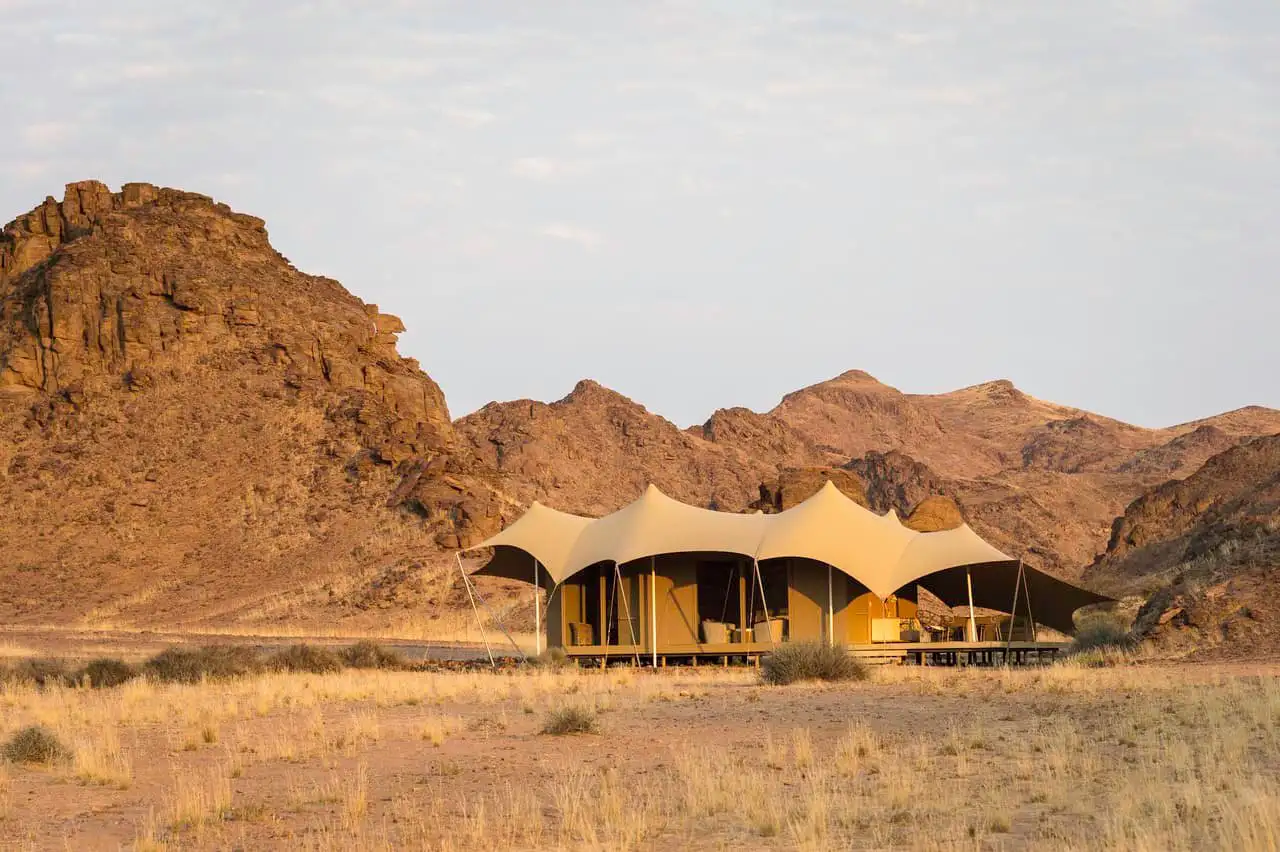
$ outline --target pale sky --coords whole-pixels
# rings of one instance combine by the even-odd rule
[[[772,407],[783,393],[858,367],[906,391],[933,392],[1006,377],[1031,394],[1157,427],[1252,403],[1280,405],[1280,2],[1098,2],[632,2],[389,2],[0,0],[0,221],[23,213],[73,180],[146,181],[205,193],[267,220],[274,244],[302,270],[336,277],[358,296],[404,318],[401,353],[416,357],[444,389],[455,417],[494,399],[559,399],[583,376],[596,379],[685,426],[721,406]]]

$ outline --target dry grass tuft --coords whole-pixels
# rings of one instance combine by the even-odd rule
[[[72,754],[52,732],[41,726],[33,725],[21,729],[11,736],[0,751],[8,761],[21,764],[48,765],[67,760]]]
[[[351,668],[368,669],[401,670],[409,667],[407,660],[400,653],[386,648],[372,641],[364,640],[341,650],[340,656],[343,663]]]
[[[339,655],[328,649],[301,643],[290,646],[271,655],[267,662],[269,668],[280,671],[321,674],[339,671],[343,666],[343,661]]]
[[[196,649],[168,648],[146,662],[144,669],[149,675],[160,682],[183,683],[192,684],[207,679],[211,680],[226,679],[260,673],[263,669],[262,661],[253,649],[241,646],[215,645]]]
[[[828,681],[832,682],[862,680],[868,676],[865,667],[843,649],[816,642],[785,643],[764,658],[761,668],[761,677],[764,682],[773,685],[784,685],[805,681]]]
[[[77,682],[86,683],[94,688],[109,688],[118,686],[138,676],[138,671],[124,661],[114,658],[99,658],[88,663],[76,676]]]
[[[551,735],[588,734],[598,732],[598,722],[595,712],[591,709],[578,704],[552,710],[549,714],[541,729],[541,733]]]

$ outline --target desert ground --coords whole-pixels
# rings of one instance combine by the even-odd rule
[[[103,689],[12,682],[0,687],[0,743],[32,724],[54,733],[68,753],[46,765],[0,763],[0,849],[581,849],[1193,849],[1276,850],[1280,840],[1280,666],[1270,664],[1178,665],[1115,656],[1027,669],[875,668],[860,682],[766,686],[752,668],[638,670],[523,667],[496,672],[350,669],[322,674],[272,672],[185,685],[141,678]],[[543,731],[576,710],[591,732],[561,735]],[[6,636],[1,650],[10,662],[44,647],[27,647]]]

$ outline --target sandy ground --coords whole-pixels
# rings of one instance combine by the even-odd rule
[[[0,692],[0,736],[35,721],[93,752],[95,739],[114,730],[125,771],[82,773],[72,766],[4,768],[0,780],[0,849],[141,849],[808,848],[1076,848],[1191,849],[1224,842],[1220,806],[1183,788],[1190,782],[1219,789],[1225,803],[1259,795],[1262,830],[1280,831],[1280,664],[1233,663],[1229,666],[1149,666],[1097,670],[1058,667],[1041,671],[881,669],[866,683],[762,687],[754,670],[525,672],[513,674],[344,672],[330,675],[281,675],[185,687],[137,682],[113,689]],[[556,710],[589,707],[598,721],[598,732],[561,738],[539,732]],[[45,648],[116,648],[122,636],[58,637]],[[1136,802],[1120,817],[1111,813],[1121,792]],[[1131,791],[1140,779],[1152,788],[1149,802]],[[1274,845],[1238,841],[1233,848],[1275,850]],[[164,638],[138,638],[140,655]]]

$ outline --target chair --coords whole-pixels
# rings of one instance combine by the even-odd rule
[[[706,644],[716,645],[717,644],[728,644],[729,640],[729,632],[730,626],[722,622],[711,620],[703,620],[702,625],[703,639]]]
[[[591,624],[578,622],[568,622],[570,637],[570,644],[574,646],[588,646],[594,644],[593,628]]]

